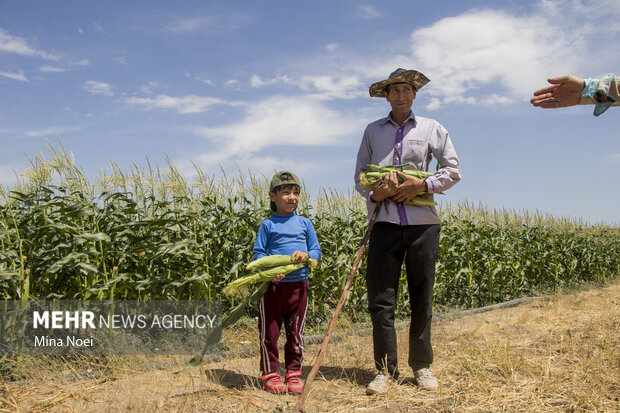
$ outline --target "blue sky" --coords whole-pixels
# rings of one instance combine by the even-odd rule
[[[132,161],[146,168],[146,158],[164,168],[166,156],[191,180],[195,164],[208,173],[243,170],[271,175],[274,169],[291,169],[303,178],[310,192],[316,194],[321,186],[351,193],[356,152],[366,124],[389,113],[387,101],[368,97],[368,87],[399,67],[420,70],[431,79],[414,102],[414,113],[438,120],[448,129],[462,163],[463,180],[440,198],[445,201],[478,203],[492,209],[528,210],[595,223],[620,224],[620,139],[618,131],[620,107],[595,118],[590,107],[583,106],[556,110],[535,109],[529,102],[533,90],[546,86],[546,78],[569,73],[594,78],[611,71],[620,75],[620,1],[583,1],[351,1],[109,1],[105,2],[0,0],[0,184],[10,187],[29,164],[25,154],[46,153],[46,144],[59,138],[81,168],[93,178],[113,161],[128,170]]]

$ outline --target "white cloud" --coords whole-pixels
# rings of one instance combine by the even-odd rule
[[[401,48],[391,53],[385,53],[385,44],[377,44],[373,47],[382,53],[353,54],[340,46],[337,54],[323,53],[299,64],[296,72],[303,91],[323,93],[326,99],[338,98],[332,90],[343,90],[346,97],[366,96],[367,85],[384,78],[397,67],[418,69],[428,75],[432,82],[423,91],[430,100],[428,109],[436,109],[443,105],[471,102],[478,105],[504,106],[529,100],[532,91],[544,86],[548,77],[566,74],[598,75],[611,71],[620,64],[617,53],[610,52],[609,43],[600,40],[611,33],[620,31],[620,3],[616,0],[546,0],[532,5],[526,13],[517,14],[498,6],[494,9],[475,9],[455,16],[442,19],[411,31],[409,49]],[[339,83],[345,76],[358,80],[359,84]],[[593,66],[597,72],[592,74]]]
[[[342,76],[339,78],[325,75],[319,76],[303,76],[300,83],[300,89],[307,91],[316,92],[324,99],[329,100],[337,98],[346,99],[350,99],[359,97],[365,94],[365,87],[356,74]]]
[[[24,134],[30,137],[53,136],[51,137],[61,136],[66,133],[84,129],[84,126],[54,126],[43,129],[37,130],[29,130],[24,132]]]
[[[196,31],[206,26],[209,26],[214,23],[214,18],[210,17],[194,17],[192,18],[182,18],[176,19],[165,26],[165,29],[172,32],[187,32]]]
[[[436,98],[431,98],[430,102],[425,106],[427,110],[431,111],[440,108],[442,104],[440,99]]]
[[[239,154],[226,159],[221,158],[220,154],[211,152],[194,155],[189,158],[174,159],[174,164],[181,174],[189,180],[197,176],[196,166],[201,172],[211,172],[215,177],[222,173],[228,176],[236,176],[243,175],[247,177],[251,176],[267,186],[274,172],[278,170],[287,170],[294,171],[304,182],[304,177],[312,176],[316,177],[317,170],[333,170],[334,162],[321,159],[302,159],[294,154],[281,156],[269,155],[268,156]]]
[[[325,50],[330,51],[328,52],[333,52],[337,50],[339,48],[339,44],[335,43],[330,43],[324,46]]]
[[[577,23],[586,21],[591,22],[583,28],[588,31],[606,34],[616,33],[620,32],[620,27],[617,23],[620,16],[620,3],[616,0],[563,0],[554,2],[542,2],[544,8],[545,6],[547,13],[549,9],[554,12],[554,18],[558,15],[566,15],[567,10],[570,10],[574,22]]]
[[[204,153],[192,157],[191,159],[177,159],[173,162],[177,167],[183,176],[190,177],[196,176],[196,166],[203,171],[211,171],[218,173],[223,171],[230,176],[235,176],[240,173],[242,174],[247,172],[260,180],[263,178],[266,186],[276,170],[285,170],[294,171],[303,181],[305,176],[316,176],[317,169],[326,169],[334,166],[333,164],[325,165],[327,162],[315,159],[302,160],[296,156],[262,156],[238,154],[227,159],[221,159],[220,154],[212,153]]]
[[[88,66],[90,63],[89,59],[87,58],[81,60],[70,63],[75,66]]]
[[[225,83],[226,86],[234,88],[238,88],[240,85],[240,81],[237,79],[231,79],[226,82]]]
[[[488,95],[481,99],[478,99],[481,103],[488,106],[495,105],[503,105],[512,103],[516,102],[513,99],[509,97],[503,96],[493,93],[493,94]]]
[[[140,87],[140,92],[144,94],[152,94],[155,88],[159,88],[163,86],[162,85],[161,83],[157,81],[151,81],[147,84],[149,85],[144,85]]]
[[[25,76],[23,72],[17,73],[12,73],[0,71],[0,76],[6,77],[11,79],[25,82],[29,82],[29,79]]]
[[[84,67],[89,65],[90,63],[89,59],[83,59],[79,60],[66,62],[60,62],[60,65],[44,65],[39,68],[40,72],[53,73],[58,73],[65,72],[72,69],[73,67],[78,66]]]
[[[210,79],[200,76],[191,74],[190,72],[186,70],[185,73],[185,77],[191,79],[196,80],[202,83],[210,85],[213,85],[213,83]]]
[[[273,172],[277,170],[287,170],[294,171],[303,181],[303,176],[311,172],[316,171],[317,163],[310,160],[304,160],[297,157],[261,156],[245,157],[241,156],[232,160],[235,163],[241,165],[248,171],[259,171],[266,175],[269,180]]]
[[[21,37],[12,35],[0,28],[0,52],[13,53],[24,56],[35,57],[39,57],[48,60],[59,60],[59,56],[39,50],[29,44],[27,40]]]
[[[66,69],[58,67],[47,65],[43,65],[45,66],[41,66],[39,70],[42,72],[46,72],[57,73],[64,72],[67,70]]]
[[[364,19],[369,20],[376,18],[381,16],[381,13],[376,10],[373,6],[369,5],[359,5],[358,7],[358,11],[359,13]]]
[[[202,16],[186,17],[176,18],[164,25],[164,29],[170,32],[179,34],[195,32],[207,29],[228,30],[235,30],[241,27],[250,21],[251,19],[247,14],[236,12],[224,14],[211,14]]]
[[[192,95],[177,97],[165,95],[158,95],[153,98],[148,98],[132,97],[126,100],[128,104],[142,105],[149,109],[171,109],[183,114],[201,113],[209,110],[216,105],[222,105],[239,106],[244,104],[239,102],[230,102],[217,98]]]
[[[91,94],[98,95],[109,96],[113,96],[112,87],[110,84],[104,82],[96,81],[86,81],[83,86],[84,90]]]
[[[350,124],[361,124],[361,120],[334,110],[330,109],[319,100],[306,96],[274,96],[247,106],[245,117],[239,122],[221,127],[209,128],[196,128],[195,133],[205,138],[220,149],[200,156],[202,164],[212,164],[242,157],[246,160],[251,158],[253,154],[266,148],[276,146],[329,146],[343,144],[343,137],[351,133]]]
[[[431,98],[429,103],[425,106],[427,110],[431,111],[439,108],[445,104],[453,104],[460,103],[470,105],[499,106],[513,103],[515,102],[513,98],[492,93],[493,94],[478,96],[465,96],[457,94],[440,99],[436,97]]]
[[[29,45],[25,39],[17,36],[13,36],[4,31],[5,30],[0,29],[0,51],[5,52],[28,56],[33,56],[37,55],[38,51],[33,48]]]
[[[550,75],[578,72],[586,48],[585,33],[577,28],[566,23],[573,20],[571,16],[554,11],[553,7],[557,7],[557,2],[544,2],[545,8],[530,16],[513,16],[503,11],[487,10],[476,10],[454,17],[445,18],[427,27],[414,31],[411,36],[412,57],[418,69],[427,74],[432,81],[428,89],[435,98],[428,108],[436,108],[445,103],[465,101],[481,88],[492,88],[492,95],[474,99],[477,104],[503,104],[528,98],[533,90]]]
[[[266,80],[262,80],[258,75],[252,75],[250,83],[251,87],[258,88],[278,83],[291,84],[297,84],[291,78],[286,75],[278,75],[274,78]]]
[[[253,75],[251,78],[250,83],[251,87],[257,88],[273,84],[279,81],[277,80],[279,79],[275,78],[270,80],[263,80],[257,75]]]
[[[278,75],[273,78],[264,80],[256,75],[252,75],[250,83],[251,87],[259,88],[280,83],[284,84],[297,86],[301,90],[305,92],[309,92],[313,94],[313,98],[322,100],[345,99],[352,99],[363,95],[365,87],[356,74],[338,77],[329,75],[307,75],[303,76],[299,79],[294,79],[286,75]]]

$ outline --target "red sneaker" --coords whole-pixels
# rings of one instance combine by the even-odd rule
[[[303,384],[300,378],[301,374],[302,376],[302,371],[291,371],[286,373],[285,379],[287,388],[289,393],[296,394],[301,394],[303,390]]]
[[[278,372],[274,372],[262,376],[261,378],[264,389],[269,392],[275,394],[281,394],[287,392],[287,387],[282,381],[280,376]]]

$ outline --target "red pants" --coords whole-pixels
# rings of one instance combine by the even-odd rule
[[[284,347],[285,357],[285,364],[287,371],[301,371],[303,355],[303,336],[308,298],[308,280],[294,282],[285,282],[271,283],[260,301],[259,308],[260,363],[261,371],[267,373],[278,371],[279,367],[279,352],[277,343],[283,321],[285,326],[286,342]]]

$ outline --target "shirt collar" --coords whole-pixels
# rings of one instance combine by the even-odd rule
[[[290,214],[282,215],[275,213],[271,214],[275,217],[278,218],[287,218],[291,217],[295,215],[295,212],[293,212]]]
[[[417,122],[412,110],[410,110],[409,115],[405,121],[405,122],[409,122],[407,121],[412,120],[414,124],[414,126]],[[389,122],[393,122],[392,117],[392,113],[390,110],[390,112],[386,118],[384,118],[384,120],[383,124],[385,124]]]

